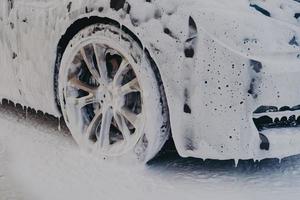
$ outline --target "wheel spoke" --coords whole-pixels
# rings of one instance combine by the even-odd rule
[[[121,86],[120,90],[121,90],[120,92],[122,96],[135,92],[139,92],[140,90],[139,84],[137,78],[135,78],[123,86]]]
[[[70,104],[74,105],[79,108],[79,109],[84,107],[90,104],[96,103],[96,99],[93,94],[91,94],[87,95],[88,96],[78,98],[74,97],[68,97],[67,99]]]
[[[109,145],[110,129],[112,121],[112,120],[113,115],[111,109],[104,109],[102,115],[102,121],[100,131],[98,138],[98,142],[99,142],[101,148],[107,148]]]
[[[90,123],[87,129],[86,130],[86,135],[87,137],[91,137],[94,134],[96,134],[97,129],[100,124],[101,124],[102,114],[102,110],[100,109],[101,110],[97,111],[94,117]]]
[[[126,108],[122,108],[120,112],[121,115],[126,119],[137,129],[141,128],[139,127],[141,122],[141,114],[138,114],[138,115],[132,112],[128,109]]]
[[[97,70],[96,69],[95,62],[94,64],[93,58],[93,54],[90,52],[86,52],[86,49],[84,48],[83,47],[80,51],[82,56],[84,60],[86,65],[90,72],[97,82],[101,84],[101,81],[100,76]]]
[[[124,141],[129,142],[130,136],[130,131],[123,116],[121,116],[115,112],[114,114],[114,118],[117,124],[119,130],[122,134],[124,139]]]
[[[114,85],[118,85],[121,83],[118,83],[122,80],[122,76],[129,68],[128,69],[129,64],[127,60],[123,59],[123,60],[119,67],[117,72],[114,77]]]
[[[84,83],[78,79],[77,80],[76,76],[72,76],[74,77],[70,79],[69,82],[70,86],[80,90],[86,91],[85,92],[94,94],[95,92],[95,88],[94,88],[91,86],[85,83]]]
[[[107,72],[106,59],[105,53],[106,49],[102,47],[98,46],[100,45],[93,44],[93,48],[95,53],[96,59],[97,64],[99,72],[100,72],[100,76],[102,81],[102,84],[107,84],[108,82]]]

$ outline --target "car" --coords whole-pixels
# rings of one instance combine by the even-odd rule
[[[161,149],[169,138],[173,139],[179,155],[185,157],[226,160],[280,158],[300,154],[300,3],[296,0],[251,0],[247,1],[233,0],[229,2],[224,0],[61,0],[1,0],[0,5],[0,97],[29,108],[42,111],[59,118],[63,117],[72,135],[81,148],[104,158],[130,158],[143,162],[151,160]]]

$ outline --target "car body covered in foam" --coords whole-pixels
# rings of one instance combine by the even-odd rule
[[[173,138],[179,154],[184,157],[196,157],[206,159],[261,159],[273,157],[280,158],[300,153],[300,132],[299,123],[300,85],[300,2],[292,0],[234,0],[229,2],[224,0],[154,0],[150,1],[138,0],[117,1],[109,0],[5,0],[0,2],[0,94],[1,98],[60,117],[57,99],[55,77],[57,57],[61,56],[62,48],[72,33],[78,29],[75,25],[83,26],[93,20],[111,20],[128,29],[138,38],[143,47],[148,49],[158,68],[163,82],[168,103]]]

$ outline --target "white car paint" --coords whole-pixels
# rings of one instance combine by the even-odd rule
[[[61,117],[55,101],[54,82],[54,74],[57,45],[69,26],[79,19],[94,16],[110,18],[127,27],[140,39],[144,47],[149,50],[159,69],[163,81],[168,102],[173,138],[180,156],[221,159],[246,159],[253,158],[258,160],[270,157],[284,157],[300,153],[300,130],[296,127],[277,130],[268,130],[266,134],[281,134],[281,137],[269,137],[270,150],[260,150],[261,139],[253,121],[253,113],[259,106],[296,106],[300,104],[299,80],[300,70],[300,30],[297,15],[300,11],[300,3],[293,0],[233,0],[229,2],[224,0],[184,0],[153,0],[149,2],[142,0],[128,0],[124,9],[116,10],[110,8],[110,0],[41,0],[2,0],[0,6],[0,97],[9,99],[26,107],[31,107]],[[185,51],[193,49],[194,54],[185,55]],[[255,5],[267,11],[270,16],[258,9]]]

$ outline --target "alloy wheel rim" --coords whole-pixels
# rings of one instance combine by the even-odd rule
[[[135,71],[136,67],[135,64],[129,56],[123,53],[122,49],[115,48],[109,45],[95,42],[90,42],[80,47],[72,58],[67,70],[67,78],[64,85],[63,96],[67,118],[74,116],[71,121],[81,130],[81,138],[89,147],[103,155],[110,156],[118,156],[124,154],[135,146],[142,134],[144,120],[142,92],[138,78]]]

